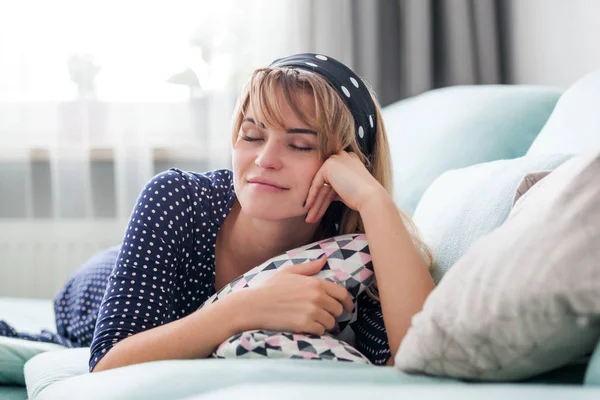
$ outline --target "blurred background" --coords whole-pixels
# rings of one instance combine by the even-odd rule
[[[298,52],[324,53],[345,62],[374,87],[383,106],[442,86],[479,84],[532,84],[565,87],[600,64],[600,54],[595,43],[600,36],[600,1],[592,0],[168,0],[161,1],[107,0],[56,0],[50,1],[0,0],[0,296],[52,298],[74,270],[97,250],[120,243],[130,213],[140,190],[153,175],[171,167],[201,172],[217,168],[230,168],[230,119],[238,93],[254,68],[267,65],[276,58]]]

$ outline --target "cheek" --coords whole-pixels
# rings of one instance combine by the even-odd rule
[[[239,147],[232,149],[232,154],[231,158],[232,162],[232,166],[234,170],[242,168],[250,162],[252,161],[252,157],[251,152]]]
[[[324,163],[324,162],[321,158],[317,156],[316,158],[312,160],[312,162],[307,164],[307,168],[310,170],[310,174],[313,176],[321,169]]]
[[[298,173],[306,177],[306,188],[309,189],[315,176],[323,165],[322,161],[318,160],[318,161],[312,163],[308,163],[302,166],[302,170]]]

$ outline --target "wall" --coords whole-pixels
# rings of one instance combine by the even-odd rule
[[[507,66],[509,82],[519,84],[541,84],[566,87],[586,73],[600,68],[600,1],[596,0],[507,0],[509,4],[507,20],[509,34],[508,55],[509,60]]]

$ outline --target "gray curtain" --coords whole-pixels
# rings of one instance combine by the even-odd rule
[[[505,83],[503,51],[504,46],[502,28],[504,2],[500,0],[298,0],[299,8],[298,15],[302,31],[301,50],[329,54],[352,67],[358,74],[372,84],[382,105],[386,105],[398,100],[440,87],[465,84],[492,84]]]
[[[502,52],[502,17],[501,0],[380,0],[376,1],[352,0],[353,52],[353,65],[357,73],[368,78],[377,92],[380,101],[383,105],[436,88],[453,85],[472,84],[491,84],[504,83]]]

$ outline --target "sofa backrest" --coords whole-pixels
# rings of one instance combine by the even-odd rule
[[[488,161],[516,158],[524,155],[546,122],[561,94],[560,89],[537,86],[482,85],[478,86],[457,86],[434,90],[390,105],[383,109],[383,117],[391,148],[394,173],[394,197],[397,205],[410,215],[412,215],[424,191],[436,178],[446,171]]]

